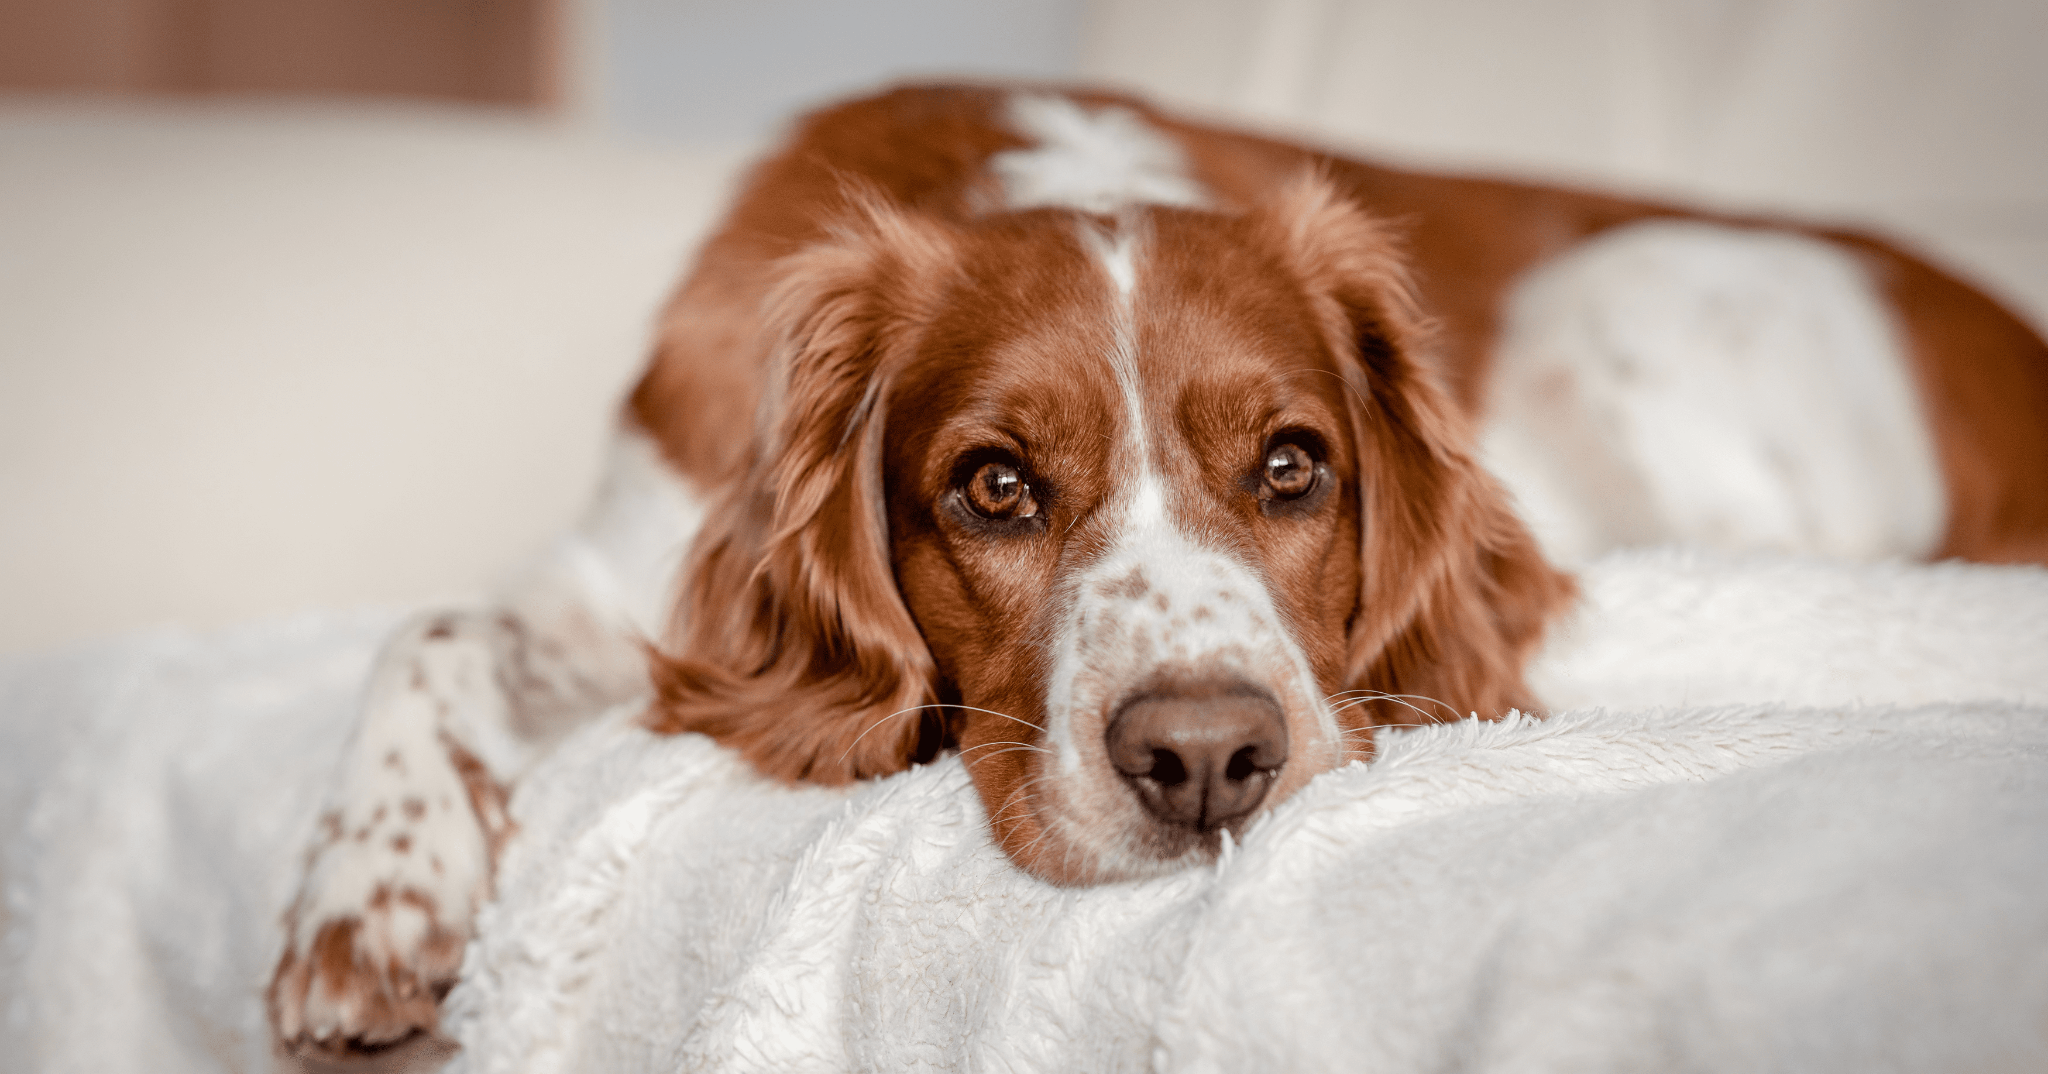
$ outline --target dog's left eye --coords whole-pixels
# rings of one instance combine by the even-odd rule
[[[1038,507],[1030,485],[1018,467],[1008,461],[992,460],[982,463],[969,477],[962,492],[967,505],[977,515],[988,520],[1005,521],[1031,517],[1037,514]]]
[[[1303,496],[1314,488],[1317,478],[1317,470],[1314,460],[1302,446],[1290,441],[1275,444],[1268,450],[1263,466],[1263,475],[1266,488],[1275,499],[1293,499]]]

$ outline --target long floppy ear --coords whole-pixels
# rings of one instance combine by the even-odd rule
[[[1256,215],[1307,289],[1352,388],[1349,402],[1360,475],[1360,590],[1350,626],[1346,688],[1403,696],[1439,717],[1496,716],[1531,702],[1522,671],[1550,617],[1573,597],[1574,584],[1546,562],[1497,482],[1475,462],[1473,425],[1454,403],[1429,359],[1430,327],[1418,306],[1393,232],[1344,199],[1326,178],[1306,172]],[[1414,710],[1391,700],[1371,703],[1376,724],[1413,720]]]
[[[652,657],[657,698],[649,722],[658,731],[701,731],[743,751],[759,770],[777,777],[833,783],[898,771],[910,764],[926,722],[915,709],[933,701],[934,662],[893,580],[883,499],[882,435],[887,384],[953,267],[953,247],[941,225],[897,214],[873,199],[854,198],[849,218],[824,241],[777,262],[778,286],[765,307],[776,345],[749,466],[704,524],[685,569],[685,588],[670,652]]]

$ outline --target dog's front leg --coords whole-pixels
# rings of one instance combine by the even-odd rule
[[[530,763],[577,724],[648,689],[641,640],[655,635],[672,599],[675,569],[701,514],[695,499],[644,439],[629,432],[619,438],[604,486],[582,523],[493,607],[418,616],[394,635],[377,658],[355,731],[307,859],[305,879],[285,922],[284,950],[267,995],[273,1023],[286,1046],[340,1053],[382,1046],[437,1027],[439,998],[454,983],[478,907],[490,897],[497,852],[514,829],[506,808],[509,787]]]
[[[287,917],[286,949],[271,987],[270,1001],[278,1032],[287,1043],[340,1050],[389,1044],[436,1024],[438,998],[454,980],[476,909],[489,897],[495,850],[510,833],[504,777],[520,767],[519,744],[508,740],[508,701],[497,671],[498,626],[488,613],[452,612],[416,618],[388,643],[375,668],[360,722],[329,809],[322,817],[300,896]]]

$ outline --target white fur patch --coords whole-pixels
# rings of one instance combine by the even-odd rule
[[[1614,547],[1674,542],[1725,548],[1762,548],[1857,558],[1924,555],[1935,547],[1946,522],[1941,474],[1896,332],[1868,278],[1844,250],[1804,236],[1683,221],[1652,221],[1593,238],[1529,275],[1510,298],[1489,390],[1483,457],[1510,490],[1546,552],[1562,562],[1583,562]]]
[[[1200,207],[1208,200],[1202,187],[1187,176],[1184,156],[1176,142],[1147,125],[1135,112],[1117,106],[1089,109],[1058,95],[1021,93],[1010,96],[1007,119],[1013,131],[1037,143],[1032,148],[1006,151],[993,156],[988,165],[1002,183],[1005,207],[1014,210],[1042,207],[1063,207],[1109,215],[1126,206],[1146,204]]]

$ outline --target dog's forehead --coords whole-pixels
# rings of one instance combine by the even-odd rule
[[[918,440],[940,453],[1008,438],[1034,455],[1056,452],[1073,465],[1095,464],[1129,447],[1132,420],[1151,426],[1146,441],[1184,440],[1213,424],[1247,430],[1277,411],[1306,409],[1330,417],[1342,411],[1343,382],[1319,336],[1312,311],[1299,286],[1226,221],[1203,213],[1141,211],[1112,220],[1054,212],[1032,213],[980,235],[964,252],[959,280],[926,328],[915,362],[898,383],[891,410],[930,431]]]
[[[1017,222],[974,237],[962,253],[957,280],[924,330],[913,365],[904,379],[908,404],[926,412],[998,420],[1006,416],[1050,418],[1058,409],[1103,404],[1115,391],[1115,382],[1100,356],[1115,346],[1111,291],[1063,219]]]
[[[1148,213],[1135,250],[1130,309],[1139,352],[1149,367],[1198,364],[1227,353],[1273,365],[1330,365],[1313,303],[1300,281],[1236,219],[1209,213],[1157,210]]]

